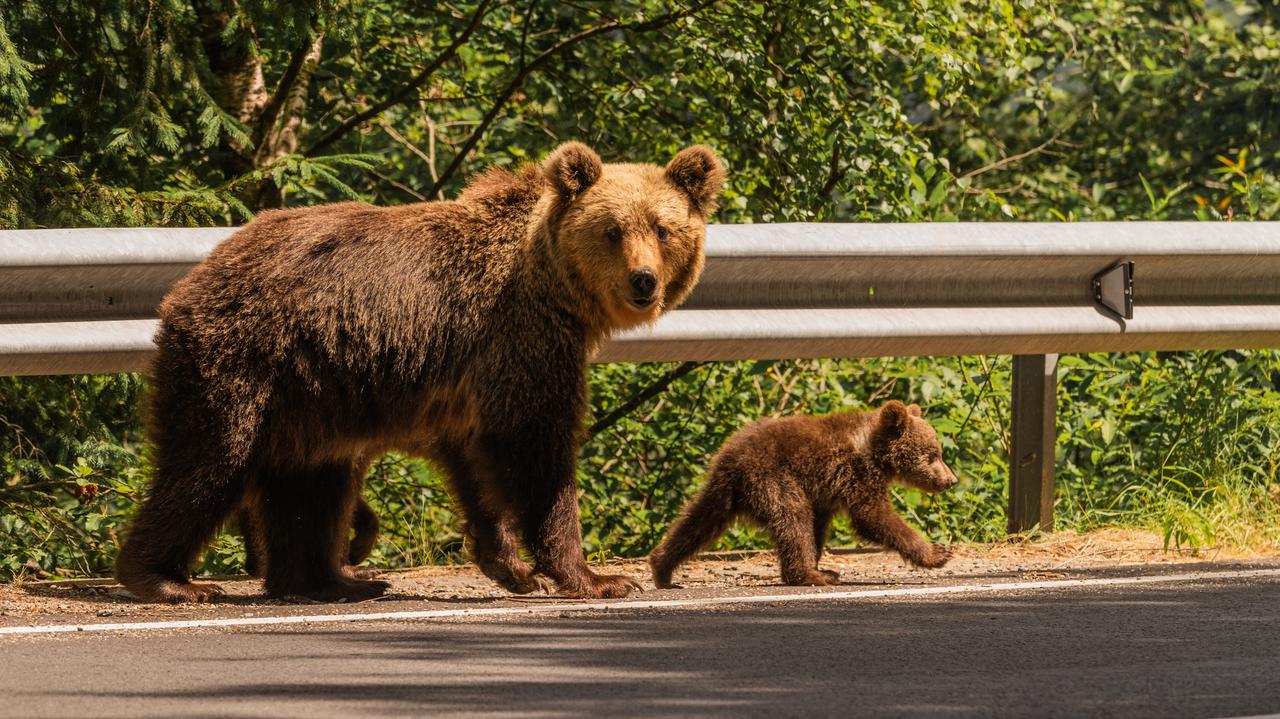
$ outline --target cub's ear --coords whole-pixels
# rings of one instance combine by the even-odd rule
[[[901,435],[911,418],[911,414],[908,408],[901,402],[897,400],[890,400],[880,408],[876,428],[877,432],[890,437],[895,437]]]
[[[725,170],[720,160],[710,148],[704,145],[695,145],[681,151],[669,162],[665,169],[665,174],[668,179],[687,194],[696,210],[706,217],[714,210],[716,199],[723,189],[725,177]]]
[[[922,412],[920,406],[914,403],[907,406],[908,413],[915,417],[922,417]]]
[[[591,186],[601,177],[603,170],[601,159],[597,153],[585,144],[578,142],[566,142],[557,147],[546,159],[543,166],[545,176],[557,193],[569,200],[574,199]]]

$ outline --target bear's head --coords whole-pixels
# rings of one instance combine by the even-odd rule
[[[559,146],[542,164],[550,199],[548,229],[556,257],[572,282],[583,290],[605,333],[654,321],[663,312],[681,304],[696,283],[703,268],[706,224],[724,184],[725,171],[718,157],[706,146],[692,146],[678,153],[665,167],[647,164],[604,164],[592,149],[575,141]]]
[[[951,488],[959,480],[942,459],[941,445],[934,429],[922,418],[919,406],[915,404],[907,405],[892,399],[877,411],[872,437],[872,450],[879,465],[895,482],[929,492],[938,492]]]

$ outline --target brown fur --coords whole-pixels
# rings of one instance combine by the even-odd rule
[[[948,548],[931,544],[895,514],[887,495],[892,482],[936,493],[955,485],[956,477],[942,460],[939,439],[915,405],[905,406],[895,399],[876,411],[836,413],[820,417],[800,416],[762,420],[735,433],[717,453],[701,490],[690,502],[649,559],[656,585],[669,588],[674,570],[689,557],[722,535],[739,515],[758,522],[771,534],[779,557],[784,583],[795,585],[821,585],[838,583],[837,573],[818,569],[831,519],[836,512],[847,512],[860,536],[895,550],[918,567],[940,568],[951,557]]]
[[[376,542],[380,521],[372,508],[363,498],[356,498],[351,524],[352,530],[345,561],[344,574],[366,578],[371,578],[379,573],[377,569],[356,567],[369,557]],[[245,570],[248,574],[259,577],[263,576],[264,564],[262,560],[265,538],[263,533],[254,523],[255,510],[250,507],[244,507],[238,512],[236,523],[244,541],[245,551]]]
[[[583,561],[574,469],[586,403],[585,374],[589,353],[614,331],[652,321],[685,298],[701,272],[706,219],[724,180],[720,163],[706,147],[684,149],[667,167],[604,163],[585,145],[567,142],[542,164],[511,173],[495,170],[476,178],[456,200],[386,208],[350,203],[263,213],[218,247],[163,300],[153,374],[150,435],[155,451],[155,479],[120,552],[116,576],[143,600],[204,601],[221,593],[214,585],[190,583],[187,570],[196,555],[229,513],[248,506],[259,532],[268,594],[355,599],[381,594],[386,583],[361,581],[343,570],[347,542],[363,479],[373,458],[391,449],[431,457],[446,471],[465,519],[472,554],[486,574],[513,592],[531,592],[549,577],[563,594],[580,597],[625,596],[636,584],[627,577],[594,575]],[[523,542],[533,564],[518,555]]]

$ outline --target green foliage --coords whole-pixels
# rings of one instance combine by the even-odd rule
[[[0,576],[40,575],[50,570],[97,575],[110,569],[116,536],[136,495],[144,483],[136,415],[141,381],[131,374],[75,377],[0,378],[0,547]]]
[[[13,0],[0,4],[0,227],[233,225],[267,208],[355,198],[386,204],[450,196],[479,168],[532,162],[561,140],[583,139],[611,158],[664,162],[687,143],[709,142],[731,169],[719,219],[724,222],[1177,219],[1275,219],[1280,213],[1279,10],[1256,0],[1070,0],[1049,5],[1019,0],[749,2],[745,0],[628,0],[612,3],[479,0],[418,4],[341,0]],[[701,367],[588,443],[579,466],[586,538],[593,557],[642,554],[661,533],[724,436],[759,415],[858,407],[892,396],[920,402],[941,431],[964,483],[942,498],[901,491],[902,511],[936,536],[958,540],[994,539],[1003,529],[1008,358],[968,357],[734,363]],[[1173,545],[1275,542],[1276,511],[1276,355],[1264,352],[1064,357],[1060,401],[1060,525],[1085,528],[1116,522],[1158,527]],[[124,376],[14,380],[0,385],[4,474],[0,503],[1,573],[101,573],[109,567],[119,527],[147,473],[135,411],[140,380]],[[385,523],[378,561],[400,565],[458,557],[461,542],[442,481],[421,461],[393,456],[378,462],[367,492]],[[606,414],[670,369],[660,365],[611,365],[591,370],[596,417]],[[237,539],[216,542],[205,568],[230,572],[243,558]],[[758,546],[758,534],[738,528],[723,546]]]

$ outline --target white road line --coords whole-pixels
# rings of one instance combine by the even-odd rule
[[[0,627],[0,635],[17,635],[117,631],[162,630],[300,624],[343,623],[370,621],[434,619],[597,611],[605,610],[665,609],[765,603],[799,603],[839,600],[925,596],[1136,585],[1214,580],[1280,577],[1280,568],[1110,578],[1034,581],[847,591],[659,600],[620,600],[609,602],[573,602],[485,608],[406,611],[189,620],[16,627]]]

